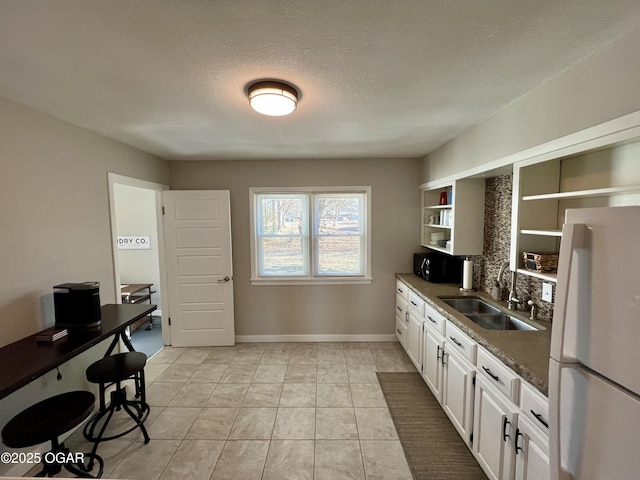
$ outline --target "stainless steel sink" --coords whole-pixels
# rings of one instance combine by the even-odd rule
[[[540,329],[540,328],[508,314],[500,309],[489,304],[479,298],[473,297],[454,297],[450,298],[441,298],[442,301],[460,313],[464,315],[482,328],[493,330],[524,330],[535,331]]]
[[[503,313],[496,313],[494,314],[466,314],[465,316],[481,327],[492,330],[538,330],[537,328],[514,317]]]
[[[457,297],[453,298],[442,298],[442,300],[459,312],[466,315],[469,314],[491,314],[500,313],[499,309],[492,306],[480,299],[472,297]]]

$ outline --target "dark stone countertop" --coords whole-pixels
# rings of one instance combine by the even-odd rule
[[[458,327],[470,337],[546,396],[548,396],[548,377],[551,331],[551,322],[539,320],[535,321],[546,330],[530,331],[509,330],[505,331],[489,330],[482,328],[443,302],[439,297],[465,296],[479,297],[491,304],[499,306],[506,309],[506,302],[497,302],[484,292],[460,292],[459,285],[430,283],[412,273],[399,273],[395,276],[405,283],[431,306]],[[521,311],[515,312],[511,310],[510,314],[528,320],[526,312]]]

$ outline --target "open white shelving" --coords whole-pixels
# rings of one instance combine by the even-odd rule
[[[529,160],[514,164],[511,257],[511,268],[517,268],[518,273],[553,282],[557,281],[555,273],[541,273],[522,268],[522,252],[536,253],[559,252],[565,211],[570,208],[602,207],[619,205],[640,204],[640,142],[612,146],[567,157],[536,162]]]
[[[422,196],[421,241],[422,246],[440,252],[452,255],[482,255],[484,220],[484,196],[485,184],[483,179],[463,179],[436,186],[426,184],[421,186]],[[445,239],[450,241],[450,249],[431,243],[431,233],[444,233]],[[439,204],[442,193],[446,199],[447,204]]]

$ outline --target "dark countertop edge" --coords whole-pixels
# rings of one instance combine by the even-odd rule
[[[461,296],[480,297],[490,303],[505,308],[505,302],[496,302],[487,294],[481,291],[463,292],[459,290],[459,285],[430,283],[412,273],[397,273],[396,278],[406,284],[427,303],[488,351],[544,395],[548,397],[548,363],[550,350],[551,330],[551,323],[539,320],[535,322],[547,329],[536,331],[497,331],[485,329],[477,325],[441,301],[439,297],[452,296]],[[521,312],[511,312],[515,317],[522,316]]]
[[[107,339],[133,322],[149,314],[157,309],[157,305],[147,304],[106,304],[101,306],[101,313],[104,321],[99,328],[80,331],[81,335],[88,334],[92,336],[77,345],[66,349],[71,336],[66,336],[54,342],[37,342],[36,337],[39,332],[0,348],[0,356],[7,363],[0,371],[0,399],[4,398],[40,377]],[[24,360],[24,355],[32,357],[27,367]],[[13,371],[7,375],[5,370],[10,367]],[[109,322],[109,329],[103,328]],[[112,321],[117,324],[111,326]],[[21,378],[16,378],[16,374]]]

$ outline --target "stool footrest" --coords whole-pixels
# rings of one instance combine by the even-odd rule
[[[148,435],[143,424],[148,418],[150,411],[150,405],[139,401],[127,401],[117,406],[109,407],[105,410],[99,411],[85,425],[83,432],[84,437],[89,441],[94,442],[99,442],[111,440],[121,437],[129,433],[138,428],[142,430],[145,437],[145,443],[148,443]],[[104,432],[115,410],[121,407],[132,418],[134,422],[131,427],[126,430],[119,433],[108,436],[104,436]],[[101,421],[106,415],[107,418],[96,436],[96,428],[100,425]],[[136,412],[135,414],[130,407],[134,408]]]

